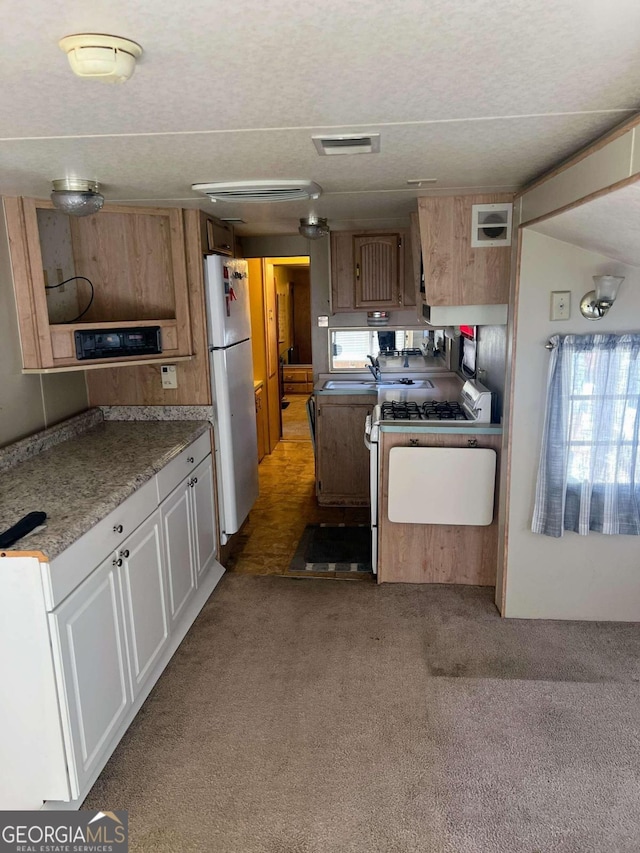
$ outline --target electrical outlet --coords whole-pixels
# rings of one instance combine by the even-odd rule
[[[177,376],[177,370],[175,365],[162,365],[161,368],[162,385],[163,389],[177,389],[178,385]]]
[[[550,320],[555,321],[570,320],[571,298],[571,291],[553,291],[551,294]]]

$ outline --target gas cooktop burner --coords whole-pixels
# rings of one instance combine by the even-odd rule
[[[418,404],[414,402],[394,401],[386,401],[381,404],[381,412],[383,420],[421,420],[421,413]]]
[[[451,420],[466,421],[467,417],[461,405],[457,402],[441,401],[431,401],[420,404],[415,402],[395,401],[386,401],[381,404],[381,420],[412,420],[445,421]]]
[[[453,402],[445,401],[443,402],[433,401],[423,403],[421,407],[422,415],[425,420],[467,420],[464,410],[458,402]]]

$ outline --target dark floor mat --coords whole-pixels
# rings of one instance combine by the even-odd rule
[[[371,531],[368,525],[349,526],[343,525],[307,525],[301,538],[294,556],[288,569],[288,573],[298,574],[307,572],[326,574],[344,573],[371,574]]]

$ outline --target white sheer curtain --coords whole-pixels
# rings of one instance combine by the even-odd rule
[[[592,334],[554,336],[548,380],[545,420],[532,526],[534,532],[560,538],[566,529],[584,535],[592,531],[608,534],[640,535],[640,334]]]

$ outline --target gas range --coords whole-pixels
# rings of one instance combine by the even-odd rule
[[[457,400],[442,400],[434,399],[425,392],[411,394],[410,398],[405,394],[389,391],[385,399],[373,411],[372,424],[377,425],[383,422],[399,422],[414,421],[434,423],[449,423],[459,421],[469,421],[479,423],[491,423],[491,392],[478,382],[469,380],[464,383]]]

